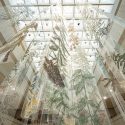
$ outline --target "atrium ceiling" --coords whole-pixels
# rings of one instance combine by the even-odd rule
[[[17,20],[18,20],[17,26],[19,30],[20,29],[24,27],[24,26],[32,21],[33,21],[37,22],[38,26],[37,31],[33,30],[30,30],[25,39],[25,40],[28,46],[33,40],[34,44],[34,45],[32,49],[35,51],[35,56],[34,54],[33,59],[37,68],[39,69],[43,51],[50,39],[53,33],[53,28],[54,24],[53,17],[55,13],[57,13],[65,18],[65,23],[66,27],[70,25],[71,23],[74,25],[75,29],[80,41],[82,42],[86,52],[87,52],[87,57],[89,61],[91,66],[92,66],[95,59],[96,47],[97,49],[99,45],[98,44],[95,40],[91,39],[89,41],[86,37],[86,35],[83,26],[83,20],[80,13],[79,14],[78,8],[79,6],[83,6],[86,3],[91,4],[93,7],[98,8],[104,10],[104,12],[111,13],[115,0],[9,0],[11,8],[18,16]],[[106,16],[101,17],[106,21],[104,22],[108,21],[108,18]],[[91,45],[95,46],[94,47],[93,49]]]

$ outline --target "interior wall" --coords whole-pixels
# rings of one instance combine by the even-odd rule
[[[121,18],[125,19],[125,0],[120,0],[120,5],[118,11],[116,15]]]

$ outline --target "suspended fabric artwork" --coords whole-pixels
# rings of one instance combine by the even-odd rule
[[[23,42],[25,37],[26,37],[27,31],[28,33],[30,28],[34,28],[36,30],[38,25],[36,24],[38,23],[32,22],[30,24],[26,25],[27,26],[22,29],[12,38],[4,45],[1,47],[0,48],[0,54],[9,50],[11,51],[15,49],[14,48],[22,42]]]
[[[107,115],[104,108],[103,102],[102,102],[101,98],[92,98],[90,100],[91,95],[91,91],[93,91],[96,86],[96,83],[92,74],[88,59],[87,58],[86,53],[82,44],[78,37],[74,32],[75,32],[75,27],[70,24],[68,28],[65,31],[65,35],[70,37],[68,42],[67,38],[62,41],[62,39],[66,37],[62,37],[57,31],[61,31],[61,27],[55,27],[56,31],[54,30],[54,35],[56,34],[50,42],[49,51],[50,52],[45,58],[44,65],[43,65],[48,74],[48,78],[54,83],[57,85],[55,86],[48,84],[48,89],[52,88],[51,89],[50,91],[48,90],[45,97],[48,102],[47,101],[48,107],[49,110],[50,108],[50,111],[54,111],[63,119],[58,124],[62,125],[66,123],[65,119],[70,119],[71,117],[73,123],[71,124],[81,125],[85,124],[96,125],[105,125],[109,124],[108,122]],[[96,13],[96,11],[92,9],[85,7],[83,13],[85,10],[86,17],[83,17],[87,20],[85,24],[85,30],[90,30],[89,35],[88,33],[88,38],[93,37],[94,37],[96,28],[95,25],[99,25],[101,21],[94,22],[94,23],[88,20],[94,15],[89,15],[89,12],[94,11],[92,12]],[[56,81],[56,82],[51,78],[58,74],[55,72],[61,73],[59,74],[64,75],[65,86],[62,88],[58,88],[58,84],[60,87],[62,83],[63,78],[62,80],[60,76],[60,82]],[[53,67],[57,65],[59,70],[56,69],[56,72]],[[64,55],[61,59],[60,53]],[[65,68],[65,73],[61,71]],[[62,25],[65,25],[62,20]],[[57,62],[62,59],[62,62]],[[87,12],[88,8],[90,10]],[[97,92],[97,97],[99,96],[98,94]],[[92,29],[95,28],[95,30]],[[70,47],[71,44],[71,49]],[[64,62],[66,63],[61,63]]]
[[[52,79],[52,83],[53,82],[57,85],[61,87],[64,87],[64,85],[62,77],[60,74],[59,70],[57,65],[54,65],[52,60],[48,60],[45,56],[44,68],[47,72],[50,79],[51,81]]]
[[[71,42],[71,47],[70,48],[72,49],[76,47],[79,43],[79,39],[75,32],[76,32],[75,28],[74,28],[73,24],[70,24],[68,28],[69,40],[70,44]]]
[[[66,62],[66,58],[69,54],[67,49],[66,36],[66,32],[64,28],[64,23],[62,17],[58,16],[56,17],[55,18],[56,26],[55,24],[53,35],[51,39],[50,38],[50,43],[48,53],[47,57],[45,57],[45,61],[43,65],[43,66],[46,71],[48,75],[48,77],[54,84],[58,86],[62,87],[66,86],[64,85],[64,81],[65,77],[64,79],[65,72],[64,74]],[[57,19],[57,23],[56,21]]]
[[[37,72],[35,76],[34,76],[28,91],[28,93],[25,100],[22,112],[22,117],[24,118],[28,118],[33,114],[37,112],[39,108],[41,98],[41,94],[43,94],[39,91],[43,91],[42,88],[41,79],[41,75],[38,73]]]

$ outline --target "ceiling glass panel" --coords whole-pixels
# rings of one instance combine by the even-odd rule
[[[10,4],[13,5],[20,5],[24,4],[24,0],[9,0]]]
[[[73,6],[64,6],[63,9],[63,15],[68,18],[72,18],[73,16]]]
[[[76,30],[82,30],[83,28],[83,21],[81,20],[75,20],[74,22],[74,26]]]
[[[86,0],[75,0],[75,3],[80,4],[86,3],[88,1]]]
[[[112,9],[113,6],[111,5],[100,5],[99,8],[103,10],[105,11],[103,12],[106,12],[111,13]]]
[[[49,18],[50,20],[51,16],[50,7],[39,7],[40,9],[40,15],[42,19],[48,19]]]
[[[83,40],[88,40],[87,39],[87,37],[85,32],[83,32]],[[85,42],[86,42],[87,41],[85,41]]]
[[[38,4],[49,4],[49,0],[37,0],[38,2]]]
[[[83,48],[87,48],[88,50],[88,48],[92,48],[91,43],[90,45],[90,41],[83,41],[82,44]]]
[[[75,18],[81,18],[81,13],[80,13],[78,8],[76,6],[75,9],[75,15],[74,13]],[[81,8],[81,7],[80,6],[80,8]]]
[[[36,4],[37,4],[37,1],[35,0],[25,0],[25,4],[29,5]]]
[[[35,37],[35,40],[38,41],[43,41],[44,39],[44,32],[36,32],[34,33]]]
[[[51,6],[50,10],[52,14],[53,17],[55,14],[58,15],[62,15],[62,8],[64,7],[58,6]]]
[[[50,0],[50,3],[53,4],[58,4],[62,3],[62,0]]]
[[[52,21],[42,21],[43,26],[43,30],[48,31],[52,31]]]
[[[95,57],[96,56],[91,55],[87,56],[88,61],[95,61]]]
[[[115,0],[100,0],[100,3],[102,3],[105,4],[103,3],[108,4],[114,4]]]
[[[63,4],[74,4],[74,0],[63,0]]]
[[[82,32],[76,32],[77,37],[78,35],[79,40],[82,40],[83,34]]]
[[[28,7],[29,10],[32,11],[32,15],[29,15],[34,19],[39,18],[39,14],[38,7]]]
[[[95,55],[96,52],[95,49],[90,49],[92,48],[88,49],[87,50],[87,54],[90,55]]]
[[[64,22],[66,27],[67,27],[71,24],[74,24],[74,21],[72,20],[65,20]]]
[[[99,0],[88,0],[89,3],[95,4],[99,4]]]
[[[53,34],[52,32],[45,32],[45,40],[48,41],[49,41]]]
[[[34,34],[32,32],[28,32],[25,39],[27,41],[32,41],[34,38]]]

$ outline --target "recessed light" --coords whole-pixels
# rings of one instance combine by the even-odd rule
[[[102,98],[105,100],[108,98],[105,96]]]
[[[13,87],[12,90],[15,91],[15,87]]]
[[[111,89],[108,91],[113,92],[113,90]]]
[[[80,24],[81,23],[78,23],[78,27]]]

